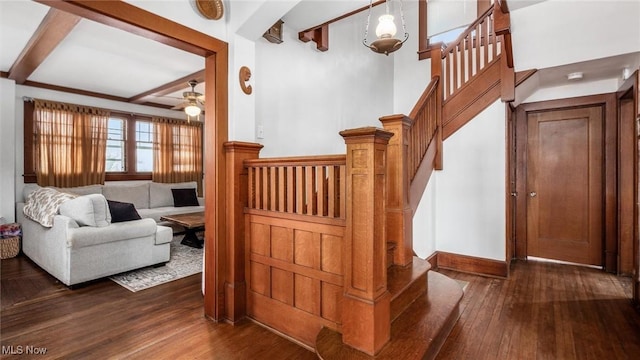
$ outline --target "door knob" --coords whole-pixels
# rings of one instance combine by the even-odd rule
[[[535,192],[530,192],[529,196],[532,197],[536,197],[537,195],[537,193]]]

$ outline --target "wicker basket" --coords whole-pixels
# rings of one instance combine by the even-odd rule
[[[14,236],[12,237],[0,238],[0,258],[3,259],[13,258],[13,257],[17,256],[20,250],[20,236]]]

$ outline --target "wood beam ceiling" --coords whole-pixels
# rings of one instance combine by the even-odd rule
[[[24,84],[27,79],[71,31],[80,20],[80,17],[52,8],[48,12],[35,32],[10,69],[7,77],[14,80],[18,84]]]
[[[204,69],[199,71],[181,78],[160,86],[140,94],[134,96],[129,98],[128,102],[139,104],[145,103],[151,100],[153,97],[162,96],[181,90],[187,87],[186,85],[189,80],[195,80],[199,83],[204,82],[205,78],[205,73]]]
[[[112,100],[133,103],[162,108],[170,108],[172,106],[154,103],[152,98],[161,96],[187,88],[187,81],[194,79],[201,83],[205,80],[204,70],[199,71],[129,98],[42,83],[27,80],[30,76],[65,38],[82,18],[87,18],[103,24],[141,35],[179,49],[203,56],[212,53],[209,47],[218,48],[227,45],[219,41],[214,41],[214,46],[205,43],[212,38],[207,39],[201,36],[195,36],[192,30],[175,23],[171,24],[178,27],[175,38],[159,34],[158,18],[150,15],[145,11],[127,4],[121,4],[123,15],[117,18],[103,16],[110,11],[102,11],[105,4],[98,4],[92,1],[77,1],[35,0],[51,7],[39,26],[8,72],[1,72],[0,77],[12,79],[18,84],[79,94]],[[144,28],[139,28],[138,23],[145,24]],[[187,42],[183,40],[190,37],[191,41]]]

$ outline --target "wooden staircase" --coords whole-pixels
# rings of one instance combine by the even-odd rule
[[[380,118],[385,130],[393,134],[387,148],[387,189],[386,204],[387,256],[387,289],[391,295],[390,311],[391,333],[389,342],[375,355],[365,353],[345,344],[340,332],[324,327],[318,335],[315,347],[320,359],[431,359],[435,357],[459,317],[459,306],[463,293],[459,285],[445,276],[431,271],[428,262],[412,255],[412,227],[413,217],[433,170],[442,170],[442,142],[498,99],[513,101],[515,78],[511,56],[508,14],[497,1],[463,32],[455,42],[446,47],[439,44],[432,50],[432,80],[409,115],[393,115]]]
[[[509,61],[508,18],[496,2],[454,43],[445,48],[439,46],[432,50],[432,80],[409,115],[391,115],[380,118],[385,130],[374,127],[344,130],[340,134],[346,143],[346,155],[260,159],[260,144],[234,142],[225,144],[228,180],[227,207],[228,234],[223,249],[224,287],[217,290],[224,300],[224,317],[232,323],[248,317],[315,350],[321,359],[430,359],[435,357],[459,317],[459,304],[464,293],[457,282],[432,271],[428,261],[415,257],[413,251],[413,217],[433,170],[442,170],[442,145],[444,140],[500,96],[505,100],[513,95],[514,73]]]

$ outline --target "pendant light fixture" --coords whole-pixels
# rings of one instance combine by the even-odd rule
[[[370,0],[370,4],[369,9],[363,42],[364,45],[377,53],[382,53],[388,56],[388,54],[400,49],[409,36],[407,32],[404,17],[402,10],[402,0],[400,0],[399,11],[404,37],[402,40],[395,38],[397,30],[394,20],[394,17],[390,12],[389,4],[390,0],[385,0],[385,7],[386,11],[384,15],[380,16],[378,20],[379,22],[376,28],[376,33],[377,39],[370,44],[368,44],[368,36],[371,13],[373,5],[373,0]]]

